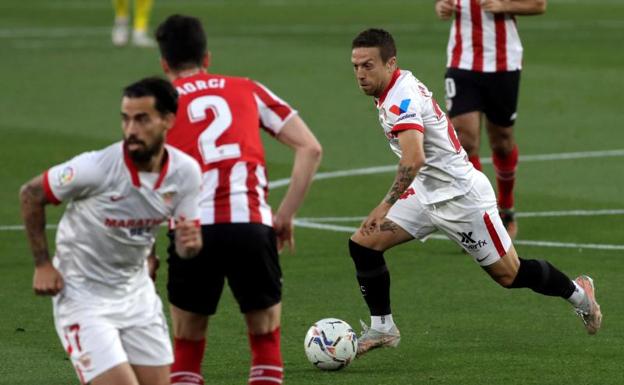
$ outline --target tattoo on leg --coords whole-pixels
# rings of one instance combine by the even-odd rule
[[[389,231],[395,234],[398,229],[398,226],[393,222],[389,220],[385,220],[380,226],[380,230],[383,231]]]

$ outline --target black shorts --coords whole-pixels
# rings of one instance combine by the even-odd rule
[[[276,236],[273,228],[262,224],[250,223],[237,223],[233,224],[202,225],[203,248],[197,257],[182,260],[176,253],[171,231],[169,235],[170,243],[168,250],[169,277],[167,286],[170,303],[181,309],[203,315],[215,314],[226,278],[242,313],[267,308],[281,301],[281,285],[282,276],[276,244]]]
[[[451,118],[469,112],[480,111],[484,113],[489,121],[497,125],[505,127],[513,126],[515,122],[520,80],[520,71],[485,73],[452,68],[448,68],[445,77],[445,94],[448,114]]]

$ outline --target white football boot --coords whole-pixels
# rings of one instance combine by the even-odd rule
[[[597,333],[601,326],[602,320],[602,315],[600,307],[595,298],[595,290],[593,280],[589,276],[581,275],[575,279],[576,284],[584,289],[586,297],[582,305],[575,309],[576,314],[581,318],[589,334],[593,335]]]
[[[383,347],[398,347],[400,340],[400,333],[396,325],[393,325],[389,332],[383,332],[370,328],[361,319],[360,322],[362,328],[362,332],[358,339],[357,355],[358,357],[372,349]]]

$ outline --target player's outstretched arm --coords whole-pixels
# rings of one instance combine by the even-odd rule
[[[546,0],[481,0],[481,6],[484,11],[495,13],[506,13],[518,15],[537,15],[545,13],[546,9]]]
[[[289,187],[275,215],[274,226],[278,240],[278,250],[282,249],[284,242],[288,244],[291,251],[294,250],[293,222],[295,214],[303,201],[322,158],[322,147],[314,135],[305,123],[299,116],[295,115],[288,120],[276,137],[279,141],[294,150],[294,162]]]
[[[46,221],[45,216],[45,205],[49,203],[46,198],[44,188],[43,175],[39,175],[21,187],[19,195],[20,199],[22,217],[24,222],[27,238],[34,257],[35,269],[33,280],[33,288],[36,294],[41,295],[55,295],[62,290],[64,283],[63,278],[52,264],[50,259],[45,230]]]
[[[362,223],[360,227],[360,232],[364,235],[368,235],[378,230],[388,212],[392,206],[410,186],[418,172],[425,162],[423,143],[423,134],[415,130],[406,130],[398,133],[398,137],[402,155],[398,165],[397,173],[394,181],[390,189],[380,204],[374,209]]]

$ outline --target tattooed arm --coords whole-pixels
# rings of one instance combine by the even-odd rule
[[[52,264],[50,259],[45,230],[45,206],[48,202],[44,192],[43,175],[39,175],[27,183],[22,186],[19,193],[22,217],[24,221],[27,237],[33,254],[35,265],[35,271],[33,279],[33,288],[36,294],[43,295],[56,295],[64,286],[63,278]]]
[[[401,196],[406,191],[425,162],[425,158],[423,146],[423,134],[415,130],[402,131],[398,135],[399,142],[402,151],[402,155],[398,165],[398,169],[392,186],[382,201],[368,216],[361,224],[360,230],[363,235],[368,235],[376,230],[380,230],[384,218],[392,206]]]

